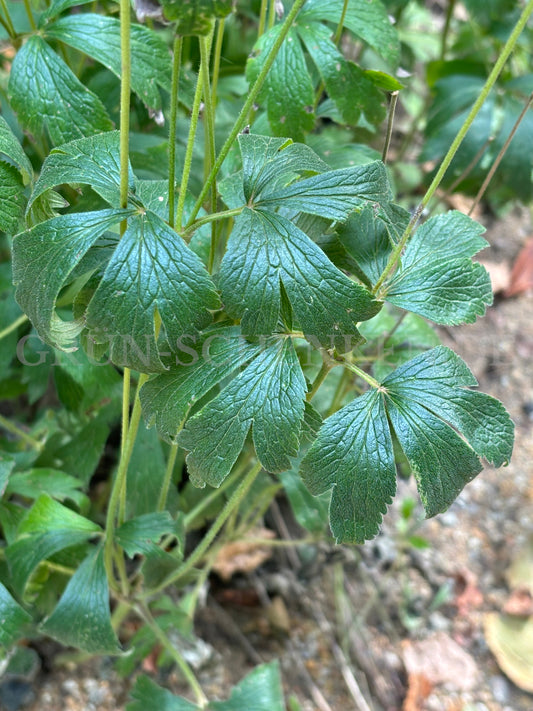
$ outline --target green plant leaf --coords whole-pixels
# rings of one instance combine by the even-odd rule
[[[314,125],[314,87],[309,75],[303,50],[295,30],[291,29],[280,48],[265,82],[261,95],[265,98],[268,118],[275,136],[288,136],[297,141],[303,141],[305,133],[312,130]],[[282,25],[276,25],[259,39],[254,48],[254,53],[247,63],[246,76],[252,86],[262,68],[267,57],[281,30]]]
[[[187,458],[188,471],[192,482],[197,486],[203,486],[207,483],[213,486],[219,486],[230,471],[243,447],[247,433],[252,425],[253,440],[257,455],[263,467],[268,471],[281,471],[290,467],[290,457],[295,456],[298,450],[301,425],[303,419],[306,384],[291,339],[280,339],[270,344],[212,400],[188,421],[178,438],[178,443],[190,452]]]
[[[158,437],[155,430],[151,431],[143,427],[139,427],[128,472],[126,503],[126,514],[128,518],[133,518],[153,511],[157,508],[165,474],[165,457],[161,441]]]
[[[143,554],[152,552],[154,546],[162,536],[173,532],[174,528],[174,523],[169,513],[165,512],[153,512],[142,515],[127,521],[116,530],[116,541],[127,553],[131,557],[137,554]]]
[[[190,250],[176,232],[154,213],[148,211],[132,218],[114,252],[88,308],[87,325],[97,335],[113,334],[111,356],[114,363],[147,372],[155,372],[164,370],[156,344],[154,320],[156,309],[162,320],[171,349],[175,349],[184,334],[206,326],[212,318],[209,309],[216,310],[219,306],[219,300],[211,279],[199,257]]]
[[[0,582],[0,618],[3,622],[0,626],[0,651],[6,652],[15,642],[23,636],[25,631],[32,618],[13,598],[5,587]]]
[[[61,331],[60,326],[61,322],[55,313],[55,304],[58,294],[76,265],[88,250],[105,231],[129,215],[133,214],[133,210],[107,209],[90,213],[61,215],[39,224],[16,237],[13,246],[13,279],[16,286],[16,297],[19,304],[32,321],[39,334],[45,342],[59,348],[69,347],[76,332],[70,333]],[[47,273],[47,278],[43,280],[42,273]]]
[[[100,99],[80,82],[65,63],[40,36],[33,35],[16,54],[11,70],[9,81],[9,91],[12,107],[16,112],[21,123],[32,132],[40,134],[47,130],[51,140],[56,145],[77,138],[110,130],[112,123]]]
[[[25,185],[31,181],[33,174],[33,168],[28,158],[24,152],[19,142],[4,118],[0,115],[0,152],[6,156],[15,163],[20,172]]]
[[[0,458],[0,497],[3,495],[9,480],[12,471],[16,463],[14,459],[1,453]]]
[[[22,594],[30,576],[40,562],[62,549],[83,543],[101,531],[99,526],[52,499],[47,495],[42,495],[36,501],[20,524],[17,531],[17,540],[6,548],[6,556],[11,571],[14,588]]]
[[[380,389],[372,389],[327,419],[302,463],[301,475],[313,494],[317,494],[333,487],[330,514],[330,524],[337,541],[360,543],[377,533],[381,518],[392,498],[395,488],[395,469],[391,435],[392,428],[414,474],[427,516],[432,516],[447,509],[462,489],[482,468],[480,456],[497,466],[507,462],[511,454],[513,442],[513,424],[501,403],[487,395],[466,389],[477,383],[464,363],[451,349],[439,346],[410,360],[384,379]]]
[[[12,475],[6,489],[7,493],[14,494],[28,498],[35,499],[44,493],[60,501],[71,500],[80,508],[89,503],[88,499],[80,490],[80,481],[74,477],[61,471],[50,468],[37,468],[24,472],[18,472]]]
[[[162,0],[163,9],[164,15],[167,20],[176,20],[175,33],[181,35],[205,35],[209,33],[215,19],[225,17],[233,10],[233,0],[193,0],[185,3],[180,0]]]
[[[365,165],[335,170],[298,181],[286,187],[267,193],[263,192],[260,199],[255,202],[255,207],[284,207],[333,220],[344,221],[353,210],[366,204],[387,203],[392,197],[385,168],[379,160]]]
[[[121,648],[112,627],[109,606],[109,593],[106,574],[104,566],[102,548],[97,548],[85,559],[71,578],[58,604],[50,616],[39,626],[42,632],[65,644],[93,654],[121,654]]]
[[[278,662],[273,662],[259,665],[251,672],[236,686],[232,690],[230,697],[227,701],[214,701],[209,704],[209,711],[246,711],[285,711],[285,707]]]
[[[241,327],[244,334],[262,335],[271,333],[276,329],[281,307],[281,282],[299,322],[306,336],[312,336],[326,347],[334,347],[343,352],[352,348],[361,339],[355,324],[374,315],[380,307],[367,290],[352,281],[333,265],[318,246],[288,219],[274,212],[246,209],[236,219],[220,269],[219,282],[225,307],[230,315],[241,319]]]
[[[41,173],[36,183],[30,199],[29,209],[35,200],[48,190],[62,184],[87,184],[114,208],[120,207],[120,171],[119,144],[120,136],[118,131],[113,131],[72,141],[52,150],[43,163]],[[129,168],[129,179],[130,191],[133,187],[134,177],[130,166]]]
[[[157,711],[198,711],[198,707],[185,699],[178,697],[167,690],[161,687],[145,675],[139,675],[131,692],[132,701],[128,703],[126,707],[127,711],[146,711],[146,709],[157,709]]]
[[[296,519],[301,526],[312,533],[324,533],[326,524],[328,520],[329,504],[329,492],[325,491],[321,496],[313,496],[305,485],[295,469],[292,469],[279,474],[285,492],[290,502],[292,511]]]
[[[348,29],[366,42],[394,68],[398,65],[400,49],[398,35],[388,16],[386,5],[378,0],[349,0],[343,26]],[[321,0],[308,0],[297,20],[301,25],[324,20],[337,26],[341,18],[344,4],[344,0],[329,0],[325,2]]]
[[[121,73],[120,34],[120,22],[117,18],[91,13],[64,16],[46,27],[45,35],[65,43],[83,52],[108,68],[120,79]],[[132,22],[130,39],[131,45],[131,88],[147,106],[156,110],[161,109],[161,98],[158,86],[166,90],[170,90],[171,78],[171,58],[166,44],[161,37],[152,30]]]
[[[26,199],[23,192],[23,182],[19,171],[13,166],[0,160],[0,191],[2,195],[2,199],[0,205],[0,230],[10,234],[17,232],[19,227],[20,221],[23,216]]]
[[[149,425],[155,423],[160,435],[169,442],[174,442],[192,406],[208,393],[213,387],[249,360],[259,352],[259,346],[248,342],[242,336],[239,327],[223,327],[210,329],[203,333],[200,338],[192,337],[181,340],[180,346],[183,351],[176,356],[178,362],[169,372],[158,375],[151,379],[142,387],[140,395],[144,417]]]
[[[43,28],[47,21],[59,15],[66,10],[72,7],[85,5],[92,1],[90,0],[52,0],[49,6],[40,16],[38,24],[39,28]]]
[[[297,30],[319,72],[329,96],[333,101],[340,112],[343,119],[347,124],[356,125],[363,111],[370,123],[378,123],[385,118],[384,95],[362,69],[352,62],[346,60],[338,50],[331,38],[331,31],[325,25],[313,22],[308,24],[304,22],[298,22]]]
[[[431,319],[438,323],[452,325],[471,322],[485,313],[486,305],[492,304],[492,292],[490,279],[484,267],[471,261],[471,257],[489,244],[480,236],[484,231],[483,227],[461,213],[453,211],[430,219],[419,228],[409,242],[402,258],[401,268],[394,274],[388,287],[386,299],[396,305]]]
[[[366,283],[370,286],[377,282],[387,263],[390,255],[392,245],[389,233],[383,221],[376,218],[372,206],[365,206],[362,210],[354,213],[342,224],[338,226],[337,231],[338,238],[348,254],[352,257],[366,278]]]

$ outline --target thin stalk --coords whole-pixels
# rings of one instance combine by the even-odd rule
[[[183,238],[187,241],[191,238],[193,233],[202,226],[211,222],[233,217],[239,215],[245,207],[244,205],[240,207],[215,213],[212,213],[195,221],[181,233]]]
[[[24,5],[25,9],[32,31],[36,31],[37,27],[33,14],[29,0],[24,0]]]
[[[343,7],[340,19],[337,27],[335,33],[333,40],[336,46],[339,46],[340,41],[342,36],[342,32],[347,11],[349,2],[349,0],[344,0]]]
[[[214,127],[214,111],[211,92],[209,67],[210,65],[210,55],[213,33],[212,31],[207,37],[199,37],[200,59],[200,73],[202,76],[204,129],[205,141],[204,174],[204,180],[208,177],[216,158],[216,153]],[[211,192],[216,191],[216,185],[213,183]]]
[[[323,361],[322,365],[317,375],[314,380],[310,389],[306,396],[306,401],[311,401],[326,378],[330,371],[333,366],[330,362]]]
[[[447,43],[451,21],[455,5],[455,0],[449,0],[446,13],[445,22],[441,37],[441,46],[440,59],[444,60],[446,55]]]
[[[347,361],[342,361],[342,365],[349,370],[356,374],[361,378],[367,382],[371,387],[378,389],[382,387],[380,383],[367,373],[354,364]]]
[[[138,381],[137,392],[125,441],[122,451],[116,476],[112,488],[106,518],[106,524],[105,528],[106,534],[104,550],[104,558],[107,575],[110,583],[114,580],[113,571],[114,547],[114,536],[117,514],[125,499],[126,483],[126,477],[137,433],[141,415],[141,407],[138,392],[149,376],[145,374],[141,374]],[[123,518],[123,510],[118,522]]]
[[[124,448],[126,440],[129,424],[130,395],[131,377],[131,372],[129,368],[124,368],[123,377],[122,402],[122,411],[121,434],[121,457],[124,453]]]
[[[261,463],[257,463],[250,471],[235,490],[222,511],[215,520],[207,533],[193,552],[187,559],[175,572],[170,575],[157,587],[149,591],[149,595],[153,595],[170,585],[176,582],[190,571],[201,559],[205,554],[228,519],[234,511],[238,509],[250,488],[262,469]]]
[[[23,441],[31,448],[38,452],[42,452],[43,445],[32,437],[19,427],[2,415],[0,415],[0,427],[9,432]]]
[[[8,326],[1,331],[0,332],[0,341],[14,331],[18,329],[18,327],[28,321],[28,317],[24,314],[23,314]]]
[[[199,113],[202,94],[202,74],[200,71],[198,74],[196,87],[191,114],[188,138],[185,155],[177,209],[176,224],[177,230],[181,231],[183,219],[183,212],[187,188],[191,170],[196,132],[198,123]],[[208,187],[206,195],[209,189]]]
[[[18,36],[13,25],[9,11],[5,0],[0,0],[0,6],[4,15],[4,20],[6,29],[11,39],[14,39]]]
[[[182,36],[177,36],[174,41],[173,52],[173,61],[171,91],[170,121],[169,130],[169,145],[168,152],[169,158],[168,171],[169,177],[168,181],[169,209],[169,223],[170,227],[174,228],[175,220],[175,168],[176,142],[176,130],[180,71],[183,40]]]
[[[230,134],[226,140],[195,204],[186,227],[191,225],[203,204],[221,167],[240,131],[244,128],[250,111],[254,104],[281,46],[305,0],[295,0],[293,6],[284,21],[279,34],[268,55],[262,69],[249,93]]]
[[[270,0],[270,6],[268,18],[268,22],[267,29],[269,30],[274,26],[276,17],[276,0]]]
[[[350,381],[350,371],[345,369],[344,368],[340,377],[333,397],[329,408],[327,414],[328,417],[333,414],[338,410]]]
[[[388,119],[386,137],[384,146],[382,154],[382,159],[383,163],[386,163],[391,140],[392,136],[394,119],[397,101],[398,99],[399,91],[393,91],[390,96],[390,101]]]
[[[422,213],[439,186],[447,170],[479,111],[489,95],[527,22],[533,11],[533,0],[529,0],[514,28],[504,46],[480,94],[452,143],[424,197],[417,208],[398,243],[392,252],[387,264],[373,289],[374,294],[378,293],[385,280],[395,268],[402,252]]]
[[[120,208],[126,208],[128,200],[129,174],[128,170],[129,142],[130,110],[131,77],[130,14],[130,0],[120,0],[120,30],[121,52],[121,82],[120,105]],[[127,226],[127,221],[123,220],[120,226],[120,234],[123,235]]]
[[[177,444],[172,444],[170,450],[163,482],[157,506],[157,511],[161,511],[165,510],[170,485],[179,448]]]
[[[212,70],[211,74],[212,78],[211,83],[211,95],[213,106],[216,107],[217,101],[217,92],[220,69],[221,56],[224,33],[225,25],[225,18],[221,18],[218,22],[213,57]]]
[[[206,496],[202,497],[198,504],[197,504],[184,516],[184,525],[186,530],[189,530],[192,524],[204,510],[210,506],[224,491],[232,486],[237,479],[241,477],[245,466],[238,466],[224,481],[218,489],[214,489]]]
[[[482,157],[488,146],[494,141],[495,137],[491,135],[483,144],[476,153],[472,160],[461,173],[446,190],[443,196],[444,199],[451,195],[459,184],[468,177],[468,176],[476,166]]]
[[[269,0],[261,0],[261,5],[260,10],[258,30],[257,39],[258,39],[264,34],[266,25],[267,12],[268,8]]]
[[[184,658],[174,646],[153,617],[147,605],[140,603],[133,608],[138,615],[150,628],[160,643],[169,654],[180,670],[193,692],[198,706],[203,709],[207,706],[208,700],[203,691],[191,668]]]
[[[511,142],[520,124],[530,107],[533,101],[533,92],[529,97],[514,125],[509,135],[494,161],[469,210],[468,215],[471,215],[479,203],[495,173],[500,163],[508,149]]]

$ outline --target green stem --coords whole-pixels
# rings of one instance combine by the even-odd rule
[[[21,325],[28,321],[28,317],[24,314],[23,314],[8,326],[1,331],[0,332],[0,340],[1,340],[17,329]]]
[[[392,136],[394,119],[397,101],[398,99],[399,91],[395,91],[391,93],[390,98],[389,112],[388,119],[386,137],[384,146],[382,154],[382,158],[383,164],[387,162],[388,151],[389,149]]]
[[[35,32],[37,28],[29,0],[24,0],[24,5],[25,9],[30,25],[31,29]]]
[[[224,481],[219,488],[212,490],[207,496],[203,496],[200,500],[184,517],[184,525],[186,530],[190,529],[193,523],[205,509],[209,507],[224,491],[232,486],[238,478],[242,477],[243,467],[239,465]]]
[[[199,37],[200,59],[200,73],[202,77],[203,101],[204,108],[203,108],[205,143],[204,170],[204,180],[209,175],[216,158],[216,153],[214,129],[214,111],[212,102],[209,67],[210,65],[210,53],[213,35],[212,31],[207,37]],[[212,194],[217,188],[214,183],[211,189]]]
[[[387,264],[373,289],[374,294],[378,293],[385,280],[395,268],[402,252],[420,217],[439,186],[448,168],[478,113],[489,95],[527,22],[533,11],[533,0],[529,0],[500,54],[480,94],[452,143],[425,195],[414,213],[401,238],[392,252]]]
[[[356,374],[366,382],[372,387],[378,389],[382,387],[380,383],[367,373],[354,364],[347,361],[340,361],[344,367]]]
[[[121,82],[120,105],[120,208],[126,208],[128,200],[129,176],[128,168],[129,146],[130,107],[131,77],[130,14],[130,0],[120,0],[120,30],[121,52]],[[124,233],[128,222],[124,220],[121,224],[120,229],[121,237]]]
[[[195,204],[186,227],[191,225],[203,204],[220,169],[240,131],[244,128],[250,111],[255,102],[280,48],[305,0],[295,0],[295,1],[282,26],[280,32],[267,57],[265,63],[248,95],[231,132],[222,148],[207,180]]]
[[[276,17],[276,0],[271,0],[270,3],[270,8],[268,18],[268,25],[267,29],[269,30],[274,26]]]
[[[43,445],[25,432],[12,422],[0,414],[0,427],[14,435],[26,443],[30,447],[38,452],[42,452]]]
[[[169,224],[173,229],[175,222],[175,166],[176,144],[176,129],[178,102],[179,84],[179,79],[181,64],[181,57],[183,40],[181,36],[177,36],[174,41],[173,52],[173,64],[172,73],[171,96],[169,137],[169,146],[168,150],[169,160],[168,170],[169,178],[168,186],[169,204]]]
[[[267,12],[268,8],[269,0],[261,0],[261,3],[259,19],[257,39],[258,39],[264,34],[266,25]]]
[[[177,665],[195,695],[197,705],[201,708],[207,707],[208,700],[203,691],[191,668],[184,658],[174,646],[153,617],[147,605],[140,603],[133,608],[139,616],[150,628],[155,636]]]
[[[176,224],[177,230],[181,231],[183,219],[183,213],[188,183],[191,170],[196,132],[198,123],[200,105],[202,94],[202,74],[200,71],[198,74],[196,87],[191,114],[188,138],[185,155],[177,209]]]
[[[181,566],[157,587],[149,591],[150,596],[155,594],[170,585],[176,582],[190,571],[202,558],[232,513],[239,507],[250,488],[262,469],[261,464],[259,463],[253,467],[230,497],[221,513],[218,516],[207,533],[193,552]]]
[[[123,377],[122,402],[122,413],[121,436],[121,456],[123,455],[129,424],[130,395],[131,377],[131,372],[129,368],[124,368]]]
[[[213,59],[211,89],[211,95],[213,106],[216,107],[217,101],[217,94],[218,82],[220,71],[220,67],[222,47],[225,27],[225,19],[223,18],[218,21]]]
[[[156,511],[164,511],[165,509],[175,464],[179,448],[177,444],[172,444],[170,450],[165,473]]]
[[[106,517],[104,558],[108,579],[111,585],[114,579],[113,572],[114,546],[114,534],[116,526],[116,519],[119,508],[123,508],[119,516],[119,525],[124,517],[126,482],[127,473],[141,417],[141,407],[138,392],[149,376],[145,374],[141,374],[138,382],[137,391],[125,442],[123,446],[116,476],[112,488]]]
[[[347,386],[348,387],[350,379],[350,374],[349,370],[345,369],[342,372],[329,408],[327,414],[328,417],[336,412],[339,408],[346,391]]]
[[[330,371],[333,366],[330,362],[323,361],[322,365],[317,375],[314,380],[310,390],[309,391],[306,396],[306,401],[311,401],[326,378]]]
[[[241,213],[245,206],[241,206],[241,207],[210,214],[195,221],[181,233],[185,241],[189,241],[195,231],[205,224],[216,221],[237,216]]]
[[[455,5],[455,0],[449,0],[447,8],[444,27],[442,32],[441,41],[441,46],[440,59],[444,61],[447,47],[447,38],[448,38],[451,21]]]
[[[18,36],[13,25],[9,11],[5,0],[0,0],[0,6],[4,15],[5,26],[7,31],[11,38],[14,39]]]
[[[349,0],[344,0],[343,8],[339,22],[333,39],[335,45],[339,46],[340,41],[342,36],[342,32],[347,11],[349,2]]]

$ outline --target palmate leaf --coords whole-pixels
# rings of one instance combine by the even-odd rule
[[[396,305],[424,316],[438,323],[452,325],[471,322],[485,313],[486,305],[492,304],[492,292],[490,279],[483,265],[472,262],[471,257],[489,244],[480,236],[484,231],[483,227],[456,210],[430,219],[418,228],[408,244],[402,258],[401,267],[395,274],[386,288],[386,300]]]
[[[248,432],[252,426],[253,441],[259,461],[267,471],[277,472],[290,467],[290,457],[297,455],[301,427],[304,414],[306,383],[291,338],[273,340],[213,399],[188,421],[178,438],[178,443],[190,452],[187,458],[188,471],[192,482],[197,486],[211,485],[219,486],[230,471],[243,447]]]
[[[191,407],[203,397],[216,385],[259,353],[260,345],[250,343],[243,338],[239,327],[220,327],[207,330],[199,338],[192,336],[181,341],[176,352],[176,362],[167,373],[160,374],[151,379],[142,387],[140,395],[144,417],[149,425],[155,423],[159,433],[166,441],[173,442],[185,421]]]
[[[380,389],[372,389],[327,419],[302,463],[301,474],[312,493],[318,494],[333,488],[329,522],[337,541],[359,543],[375,535],[395,490],[395,469],[391,433],[392,428],[414,474],[427,515],[432,516],[447,509],[465,485],[482,470],[480,456],[496,466],[507,463],[512,451],[513,439],[513,424],[501,403],[487,395],[469,390],[476,382],[464,362],[448,348],[439,346],[410,360],[384,379]]]
[[[63,42],[93,58],[108,68],[120,79],[121,73],[120,34],[120,23],[117,18],[90,13],[62,17],[46,27],[45,32],[46,36]],[[148,28],[137,24],[131,24],[131,88],[147,106],[156,110],[161,109],[161,97],[158,86],[166,90],[170,90],[171,76],[171,58],[166,44],[159,35]]]
[[[46,130],[55,145],[84,136],[92,135],[112,129],[112,123],[100,99],[80,82],[65,63],[39,35],[33,35],[16,54],[11,70],[8,87],[12,108],[16,111],[21,124],[34,133],[41,134]]]
[[[50,616],[40,626],[41,631],[64,644],[95,654],[121,654],[119,642],[112,627],[109,606],[109,591],[103,559],[102,547],[93,551],[82,563],[71,578],[58,604]]]

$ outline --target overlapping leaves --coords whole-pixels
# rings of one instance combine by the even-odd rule
[[[104,234],[115,238],[115,248],[106,247],[103,265],[98,260],[86,269],[101,268],[94,288],[89,294],[86,322],[92,329],[92,339],[109,345],[115,363],[150,372],[164,369],[156,342],[155,313],[160,315],[169,343],[176,343],[182,334],[206,326],[211,318],[209,310],[218,308],[219,302],[213,284],[201,261],[159,216],[138,206],[126,209],[109,208],[92,212],[61,215],[39,224],[15,237],[13,253],[13,267],[17,298],[44,340],[54,346],[66,349],[85,324],[84,318],[73,324],[60,321],[55,312],[55,304],[61,288],[72,279],[73,272],[91,249],[98,251],[98,241]],[[32,200],[59,182],[89,183],[109,204],[119,205],[118,132],[78,140],[57,149],[46,160]],[[129,217],[128,228],[119,241],[115,225]],[[44,268],[49,277],[45,280],[40,279]]]
[[[282,45],[269,74],[261,96],[266,105],[268,118],[275,135],[291,137],[296,140],[302,140],[305,133],[311,130],[314,124],[315,84],[307,66],[304,46],[315,65],[329,97],[333,100],[344,122],[355,126],[363,112],[369,122],[377,124],[384,118],[383,94],[379,90],[372,77],[353,62],[346,60],[332,39],[332,31],[322,21],[332,22],[337,27],[342,15],[346,27],[373,46],[394,68],[397,64],[399,47],[396,31],[389,21],[385,7],[378,1],[349,3],[347,11],[343,15],[343,2],[307,2],[299,14],[296,22]],[[260,72],[268,52],[278,36],[281,24],[272,28],[259,39],[247,64],[247,78],[252,84]]]
[[[440,346],[410,360],[384,379],[380,388],[373,388],[327,419],[302,463],[301,473],[310,490],[316,494],[332,489],[330,522],[333,534],[339,542],[362,542],[377,533],[382,517],[395,492],[395,470],[392,437],[394,433],[416,479],[420,495],[428,517],[446,510],[462,489],[482,468],[480,456],[497,466],[507,463],[511,454],[513,441],[513,425],[502,404],[490,396],[467,389],[477,383],[462,360],[448,348]]]

